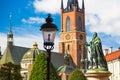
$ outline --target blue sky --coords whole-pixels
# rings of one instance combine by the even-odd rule
[[[0,45],[2,49],[2,53],[3,52],[6,46],[6,41],[7,43],[6,36],[9,30],[10,21],[9,14],[10,16],[10,12],[12,12],[12,27],[14,35],[14,44],[19,46],[32,47],[33,42],[37,42],[39,46],[40,49],[43,49],[43,42],[41,32],[39,31],[41,24],[42,24],[46,21],[44,21],[47,16],[48,13],[51,13],[54,20],[54,23],[58,26],[59,32],[58,30],[57,35],[55,41],[55,47],[54,51],[58,51],[59,34],[60,28],[60,4],[61,0],[0,0],[0,41]],[[102,41],[103,49],[108,48],[112,46],[115,51],[120,45],[120,9],[119,11],[120,5],[119,6],[120,0],[85,0],[85,10],[86,16],[85,14],[86,22],[85,21],[86,26],[87,38],[88,43],[91,39],[93,31],[94,32],[98,32],[98,34],[100,37]],[[67,0],[63,0],[64,2],[64,9],[67,3]],[[81,6],[81,0],[77,0],[79,1],[79,5]]]

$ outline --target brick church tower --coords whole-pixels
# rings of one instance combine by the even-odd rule
[[[85,46],[83,44],[84,41],[85,43],[86,39],[85,24],[85,15],[84,0],[82,0],[82,8],[79,7],[79,5],[78,0],[68,0],[67,2],[67,6],[65,9],[63,5],[63,0],[61,0],[61,30],[60,35],[59,50],[60,53],[65,53],[63,54],[67,53],[71,55],[73,62],[77,68],[80,68],[80,63],[81,59],[85,59],[87,56],[87,52]]]

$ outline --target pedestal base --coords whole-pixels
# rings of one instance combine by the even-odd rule
[[[104,73],[100,72],[102,73],[97,72],[99,73],[96,72],[94,73],[86,73],[85,76],[86,76],[88,80],[109,80],[109,76],[112,74],[109,72]]]

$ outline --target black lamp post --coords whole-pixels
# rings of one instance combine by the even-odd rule
[[[44,47],[46,50],[48,54],[47,55],[47,80],[50,80],[50,69],[51,55],[51,50],[55,49],[54,48],[54,39],[56,34],[57,28],[57,26],[51,22],[53,22],[53,19],[52,19],[50,14],[48,14],[48,17],[46,19],[46,23],[42,25],[40,30],[42,30],[43,37],[44,43]]]

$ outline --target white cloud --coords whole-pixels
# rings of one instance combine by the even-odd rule
[[[44,50],[43,45],[43,38],[41,34],[40,35],[26,34],[23,36],[14,36],[14,45],[19,46],[31,48],[33,47],[33,43],[35,42],[39,43],[38,44],[39,49]],[[7,35],[6,37],[7,34],[0,33],[0,45],[2,49],[2,53],[3,53],[7,45]],[[57,37],[56,36],[55,41],[54,45],[55,43],[53,51],[58,52],[58,46],[59,38]]]
[[[27,19],[23,18],[22,21],[23,23],[34,24],[38,24],[46,22],[45,21],[45,19],[44,18],[34,17],[29,17],[29,19]]]
[[[99,32],[100,32],[104,33],[108,35],[116,36],[120,36],[119,32],[120,28],[120,9],[119,11],[120,4],[119,6],[120,0],[87,0],[85,1],[86,5],[86,24],[87,24],[91,25],[89,27],[89,31],[92,32],[96,32],[94,31]],[[98,16],[93,16],[93,15],[97,15]],[[89,15],[90,14],[92,15]]]
[[[109,44],[111,43],[114,41],[114,43],[117,43],[118,46],[120,43],[120,37],[119,39],[120,33],[119,34],[120,26],[120,9],[119,11],[120,4],[119,6],[120,0],[85,0],[85,10],[86,16],[85,14],[86,20],[86,26],[87,26],[86,28],[90,33],[95,32],[102,33],[110,38],[110,41],[113,41],[111,42],[106,42],[109,43],[102,46],[106,46],[109,47],[113,45],[114,46],[115,44]],[[61,2],[60,1],[62,0],[52,0],[52,3],[51,0],[35,0],[33,4],[36,12],[42,12],[54,14],[59,13],[60,15],[60,6]],[[65,9],[68,0],[63,0],[64,2],[64,7]],[[103,41],[108,41],[107,38],[103,38],[102,37]],[[79,5],[81,6],[81,1],[83,0],[77,0],[79,1]],[[87,39],[89,39],[88,37],[90,36],[87,36]],[[110,37],[108,36],[111,35]]]
[[[7,44],[7,35],[2,33],[0,33],[0,43],[2,54],[3,52],[4,51]]]
[[[31,47],[32,48],[33,47],[33,43],[36,42],[37,42],[37,43],[39,47],[39,49],[44,50],[43,45],[43,39],[42,35],[36,35],[28,34],[24,36],[16,36],[15,39],[15,45],[20,46]],[[54,50],[52,50],[58,52],[58,44],[59,38],[56,37],[55,40]]]
[[[86,21],[86,25],[90,25],[89,26],[85,28],[88,29],[89,32],[95,32],[95,31],[100,33],[104,33],[106,35],[112,35],[109,38],[119,44],[120,44],[120,37],[119,39],[120,33],[120,9],[119,11],[120,5],[119,6],[120,0],[85,0]],[[35,0],[33,3],[34,8],[36,13],[40,13],[42,12],[54,14],[60,13],[60,8],[61,0]],[[16,36],[14,40],[15,40],[15,44],[17,45],[30,47],[31,45],[31,48],[34,41],[35,41],[39,44],[39,48],[42,49],[43,49],[43,44],[42,37],[37,35],[26,34],[23,36]],[[27,19],[23,18],[22,21],[24,23],[32,24],[36,24],[43,23],[44,22],[44,18],[35,17],[31,17]],[[0,32],[0,45],[4,46],[2,47],[2,51],[3,50],[6,44],[6,34],[1,34]],[[55,48],[54,51],[57,51],[58,53],[58,44],[59,38],[56,38],[55,44]],[[67,3],[67,0],[63,0],[64,2],[64,9]],[[106,39],[102,38],[103,41],[108,41],[106,37]],[[111,46],[102,44],[104,45],[103,46],[107,47],[107,48]],[[90,40],[89,36],[87,36],[88,38],[88,40]],[[110,42],[111,44],[113,43],[111,42]]]
[[[88,25],[90,25],[89,30],[91,32],[102,32],[108,35],[109,34],[115,36],[120,36],[119,32],[120,28],[120,9],[119,11],[120,4],[119,6],[120,0],[85,0],[85,4],[86,18],[86,25],[90,24]],[[49,13],[53,14],[60,13],[60,10],[61,0],[35,0],[33,3],[35,10],[35,12],[39,12],[37,13],[42,12]],[[64,8],[66,7],[67,1],[68,0],[63,0],[64,2]],[[83,0],[79,0],[79,4],[81,7],[81,1]]]
[[[99,32],[97,33],[101,34],[101,32],[104,36],[103,38],[100,34],[101,41],[102,40],[103,49],[111,47],[111,46],[115,48],[113,49],[117,49],[119,47],[120,43],[120,30],[119,32],[120,28],[120,9],[119,11],[120,4],[119,6],[120,0],[85,0],[85,4],[86,20],[86,27],[87,25],[86,29],[91,33],[95,32]],[[89,36],[86,37],[89,39]]]
[[[48,13],[55,14],[60,12],[60,4],[61,0],[35,0],[33,3],[35,10],[35,12],[43,12]]]
[[[86,17],[86,25],[91,25],[89,26],[94,25],[95,25],[99,24],[101,20],[100,19],[98,15],[94,14],[87,14]]]

